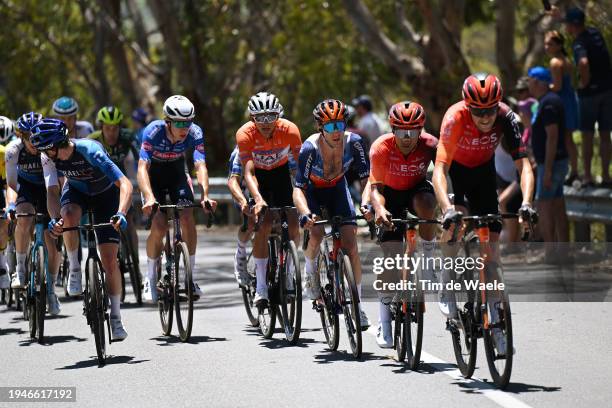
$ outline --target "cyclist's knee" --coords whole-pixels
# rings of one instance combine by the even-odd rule
[[[430,193],[419,193],[414,196],[413,204],[415,211],[419,217],[429,219],[433,218],[435,212],[436,202],[434,195]]]
[[[61,216],[64,221],[64,226],[68,227],[78,225],[80,221],[82,214],[81,208],[78,206],[73,204],[69,204],[62,207],[61,212]]]

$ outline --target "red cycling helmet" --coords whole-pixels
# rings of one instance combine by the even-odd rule
[[[468,107],[484,109],[494,107],[498,105],[502,98],[503,91],[500,80],[495,75],[484,73],[478,73],[471,75],[465,79],[462,90],[463,100]]]
[[[318,124],[323,124],[328,122],[337,121],[345,121],[348,115],[348,110],[346,106],[343,102],[335,99],[327,99],[317,104],[313,111],[313,115]]]
[[[389,112],[389,123],[392,128],[411,129],[423,128],[426,120],[426,116],[424,108],[419,103],[408,101],[403,101],[393,105]]]

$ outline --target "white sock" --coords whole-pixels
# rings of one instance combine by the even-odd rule
[[[157,271],[156,270],[157,259],[147,258],[147,279],[151,280],[155,280]]]
[[[266,290],[267,286],[266,278],[267,272],[267,264],[268,258],[254,258],[255,263],[256,267],[256,274],[257,286],[256,291]]]
[[[78,259],[78,249],[76,250],[67,252],[69,263],[70,272],[71,271],[80,271],[80,263]]]
[[[305,275],[309,276],[313,276],[314,274],[314,268],[315,260],[307,257],[306,255],[305,258],[305,267],[304,272],[305,270]]]
[[[111,316],[111,317],[120,319],[121,317],[120,311],[121,295],[109,295],[110,300]]]
[[[192,276],[195,272],[195,254],[189,256],[190,265],[192,273]]]
[[[380,302],[379,303],[379,322],[382,323],[388,323],[392,320],[391,319],[390,305],[385,305],[384,303]]]
[[[24,253],[16,253],[16,257],[17,267],[18,270],[24,272],[25,270],[25,264],[27,255]]]
[[[292,256],[289,255],[286,260],[286,267],[287,275],[289,276],[293,276],[288,274],[293,274],[293,260]]]
[[[362,287],[361,283],[360,283],[356,285],[357,287],[357,289],[359,300],[361,300],[362,294]]]

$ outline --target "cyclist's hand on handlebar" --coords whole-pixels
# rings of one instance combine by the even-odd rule
[[[201,202],[202,207],[206,213],[214,213],[216,209],[217,205],[217,202],[206,197]]]
[[[267,203],[262,199],[261,201],[255,203],[255,206],[253,207],[253,211],[256,216],[259,216],[263,209],[268,207]]]
[[[526,240],[529,235],[533,233],[533,228],[538,221],[538,215],[536,211],[532,208],[531,204],[527,203],[523,203],[518,212],[519,216],[519,221],[523,226],[525,230],[525,234],[523,239]]]
[[[16,218],[16,207],[15,203],[9,203],[9,205],[7,206],[5,215],[8,220],[15,220]]]
[[[367,205],[362,205],[360,206],[360,210],[364,218],[368,223],[372,221],[374,218],[374,213],[371,205],[369,204],[365,204]]]
[[[63,223],[64,223],[63,219],[51,219],[48,224],[48,230],[50,231],[51,235],[55,237],[56,238],[60,236],[62,234],[63,230]]]
[[[122,212],[118,212],[113,216],[111,217],[110,221],[113,225],[113,226],[117,231],[124,230],[127,228],[127,222],[126,215]]]
[[[145,215],[150,216],[153,210],[157,203],[154,196],[150,198],[145,200],[145,201],[142,206],[142,210]]]
[[[450,227],[454,224],[458,224],[461,222],[462,216],[463,215],[460,211],[456,211],[454,207],[450,207],[444,214],[443,216],[442,223],[443,228],[446,230],[450,229]]]
[[[315,219],[313,214],[304,214],[300,216],[299,221],[300,225],[302,228],[310,230],[314,225]]]
[[[249,204],[250,203],[246,202],[242,204],[241,203],[240,208],[241,212],[245,215],[249,217],[250,217],[253,215],[252,208]]]
[[[392,215],[387,210],[383,208],[383,212],[379,213],[376,213],[376,224],[378,225],[382,225],[387,228],[390,228],[394,225],[389,221],[389,217]]]

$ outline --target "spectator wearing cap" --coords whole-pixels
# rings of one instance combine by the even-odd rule
[[[564,47],[565,41],[564,37],[559,31],[549,31],[545,34],[544,43],[545,50],[549,57],[551,58],[549,64],[552,77],[551,90],[559,95],[563,101],[566,123],[565,138],[566,148],[568,152],[570,163],[570,174],[565,183],[567,185],[572,185],[574,181],[578,180],[578,163],[577,150],[573,138],[573,132],[578,129],[578,104],[576,94],[572,85],[572,80],[574,72],[573,66]]]
[[[612,105],[612,72],[608,48],[600,31],[595,28],[585,26],[585,14],[581,9],[573,7],[567,10],[564,20],[567,32],[574,38],[573,47],[574,58],[578,73],[578,86],[577,90],[579,106],[580,129],[583,137],[582,150],[584,170],[584,181],[586,185],[593,185],[593,178],[591,172],[591,164],[593,152],[593,142],[595,123],[597,123],[600,137],[600,151],[602,167],[602,185],[606,187],[612,187],[609,168],[611,155]]]
[[[143,108],[138,108],[133,111],[131,115],[132,123],[132,127],[134,134],[135,139],[137,140],[139,145],[142,143],[142,133],[147,124],[148,112]]]
[[[373,105],[370,97],[366,95],[361,95],[353,100],[352,102],[355,107],[358,118],[359,118],[357,126],[366,136],[369,145],[371,146],[374,141],[381,135],[381,130],[377,119],[373,111]]]
[[[538,108],[532,124],[532,145],[534,157],[537,164],[536,197],[540,219],[539,226],[542,237],[546,243],[567,242],[569,238],[568,224],[563,193],[563,184],[568,171],[568,157],[564,141],[565,129],[565,122],[563,101],[557,94],[551,91],[550,86],[552,79],[549,69],[538,66],[530,69],[528,73],[528,84],[531,95],[538,99]],[[558,259],[562,251],[556,254],[554,245],[550,244],[546,246],[546,259]]]

